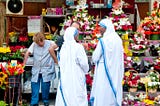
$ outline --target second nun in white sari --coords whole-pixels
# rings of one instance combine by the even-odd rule
[[[55,106],[88,106],[87,93],[86,86],[85,75],[88,71],[89,70],[88,59],[83,46],[80,44],[76,42],[76,40],[78,36],[78,31],[77,29],[73,27],[70,27],[66,29],[64,36],[64,42],[61,49],[60,54],[60,59],[59,63],[60,67],[60,81],[59,86],[57,91],[56,100]]]
[[[122,82],[124,71],[124,63],[123,50],[122,41],[118,34],[115,31],[114,26],[111,20],[107,19],[102,19],[99,23],[100,27],[100,31],[103,35],[104,36],[100,39],[94,52],[93,51],[92,59],[96,66],[94,76],[93,84],[91,92],[91,101],[93,105],[91,106],[121,106],[122,98]]]

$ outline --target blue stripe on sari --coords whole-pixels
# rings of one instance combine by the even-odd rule
[[[104,41],[103,43],[102,39],[99,39],[102,49],[102,52],[104,60],[104,66],[107,78],[108,78],[109,82],[110,85],[114,94],[116,100],[117,97],[116,94],[117,94],[114,86],[109,72],[108,70],[107,63],[107,59],[105,55],[105,54]],[[117,106],[119,106],[117,102],[117,99],[116,102]]]

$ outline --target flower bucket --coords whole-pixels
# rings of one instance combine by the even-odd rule
[[[151,34],[150,36],[150,40],[160,40],[160,35],[158,34]]]
[[[20,75],[12,75],[14,76],[10,76],[8,77],[9,87],[18,87],[21,83],[20,79]]]
[[[137,91],[137,87],[131,87],[130,89],[129,87],[129,92],[136,92]]]

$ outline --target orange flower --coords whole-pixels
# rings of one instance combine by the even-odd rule
[[[1,65],[1,67],[3,72],[10,76],[15,75],[19,75],[23,73],[24,71],[24,67],[20,64],[15,65],[10,63],[8,64],[4,65],[6,66]]]

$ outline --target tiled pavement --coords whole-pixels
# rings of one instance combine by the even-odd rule
[[[22,99],[23,97],[23,103],[25,103],[25,106],[30,106],[30,104],[31,94],[23,94]],[[55,102],[56,94],[54,93],[50,93],[49,100],[50,98],[49,103],[50,103],[49,106],[55,106]],[[39,99],[40,103],[39,101],[39,106],[44,106],[41,98],[41,93],[39,96],[40,100]]]

